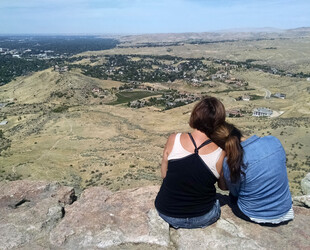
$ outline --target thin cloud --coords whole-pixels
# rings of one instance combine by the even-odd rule
[[[291,28],[302,26],[310,26],[310,17],[307,12],[310,8],[310,1],[298,0],[255,0],[251,1],[245,0],[172,0],[168,1],[162,0],[39,0],[0,0],[0,32],[5,33],[58,33],[91,33],[140,33],[183,32],[197,32],[236,28],[262,27]]]

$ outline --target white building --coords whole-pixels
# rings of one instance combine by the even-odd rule
[[[280,93],[275,93],[274,96],[275,97],[282,99],[285,99],[286,98],[286,94]]]
[[[242,100],[245,101],[250,101],[250,99],[251,99],[249,95],[244,95],[243,97],[242,95]]]
[[[1,127],[3,125],[5,125],[9,122],[5,120],[1,122],[0,123]]]
[[[255,108],[253,111],[253,115],[251,116],[262,117],[270,117],[273,113],[274,112],[270,109],[263,107],[258,107],[260,108]]]

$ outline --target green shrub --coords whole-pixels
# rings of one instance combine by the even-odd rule
[[[67,105],[63,105],[61,106],[60,106],[52,110],[53,112],[57,113],[61,113],[67,111],[69,107]]]

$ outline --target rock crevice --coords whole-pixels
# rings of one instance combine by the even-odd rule
[[[41,181],[15,181],[0,184],[0,249],[7,249],[144,249],[280,249],[310,249],[310,209],[294,206],[295,219],[286,225],[272,228],[265,227],[244,221],[234,216],[228,204],[228,196],[220,195],[222,212],[221,217],[217,222],[207,228],[199,229],[173,229],[159,217],[154,207],[154,199],[159,189],[158,185],[120,191],[113,193],[103,187],[92,187],[84,190],[79,199],[75,197],[73,188],[62,186],[57,183],[49,183]]]

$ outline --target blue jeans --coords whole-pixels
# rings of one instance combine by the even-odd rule
[[[184,218],[177,218],[164,215],[158,211],[159,216],[168,223],[174,228],[178,229],[179,228],[185,228],[189,229],[196,228],[201,228],[206,227],[214,223],[219,219],[221,212],[220,208],[220,204],[218,200],[217,199],[213,207],[209,212],[204,215],[196,217]]]

